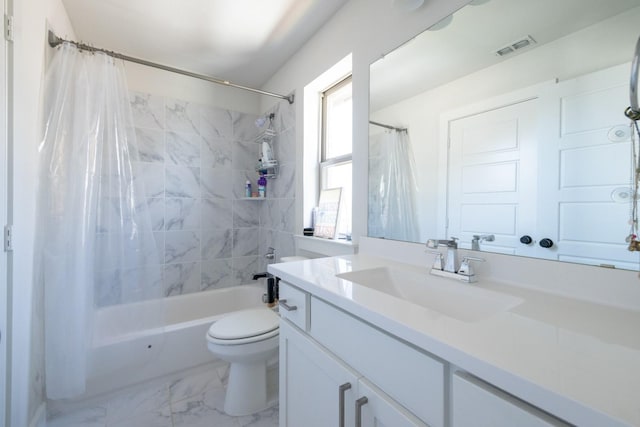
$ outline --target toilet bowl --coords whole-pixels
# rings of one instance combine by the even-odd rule
[[[277,356],[278,352],[279,326],[279,317],[273,310],[264,307],[233,312],[214,323],[209,329],[207,335],[207,344],[210,351],[219,358],[230,363],[230,370],[224,406],[224,411],[228,414],[234,416],[249,415],[268,408],[267,393],[267,365],[269,360]]]

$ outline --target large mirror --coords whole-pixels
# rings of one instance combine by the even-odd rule
[[[633,232],[630,223],[634,201],[632,186],[632,164],[633,130],[623,112],[629,104],[629,79],[636,42],[640,33],[640,0],[476,0],[370,65],[369,209],[368,236],[424,243],[429,238],[459,237],[459,247],[478,250],[637,270],[640,259],[637,252],[628,251],[628,238]]]

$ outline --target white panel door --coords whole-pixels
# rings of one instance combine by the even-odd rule
[[[630,231],[629,221],[630,211],[631,149],[629,120],[622,114],[629,103],[628,93],[629,63],[558,83],[555,88],[554,104],[544,109],[547,114],[547,127],[558,131],[549,135],[549,144],[541,145],[539,155],[549,165],[548,172],[540,176],[541,197],[539,231],[556,242],[554,249],[557,259],[597,265],[603,264],[630,269],[638,269],[638,254],[627,250],[625,239]]]
[[[469,248],[474,234],[495,234],[495,241],[490,243],[485,242],[482,249],[494,252],[532,256],[536,250],[535,245],[524,245],[520,243],[520,236],[534,234],[536,224],[537,166],[537,137],[536,130],[537,98],[504,103],[496,107],[489,104],[479,105],[462,117],[448,120],[448,188],[447,215],[448,223],[446,237],[454,236],[460,238],[460,247]]]
[[[280,416],[279,423],[280,427],[309,427],[346,426],[353,427],[355,412],[355,396],[358,378],[352,371],[334,357],[297,330],[286,320],[280,321]],[[340,409],[342,396],[343,398],[344,417],[341,417]],[[344,389],[341,394],[341,385]]]

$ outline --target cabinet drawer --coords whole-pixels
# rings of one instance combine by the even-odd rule
[[[301,329],[307,331],[309,326],[309,309],[310,299],[309,294],[285,282],[280,281],[279,290],[279,312],[282,318],[285,318]]]
[[[537,427],[564,426],[569,425],[510,395],[464,372],[457,372],[453,375],[452,386],[452,427]]]
[[[311,322],[310,335],[395,400],[429,425],[436,427],[444,425],[444,378],[445,368],[443,363],[331,305],[312,297],[311,302]]]

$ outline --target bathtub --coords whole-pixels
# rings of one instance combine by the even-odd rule
[[[93,344],[90,354],[87,388],[84,398],[107,392],[148,380],[173,374],[179,371],[214,361],[215,357],[208,351],[205,338],[209,326],[226,313],[248,308],[263,306],[261,298],[265,290],[261,280],[258,284],[245,285],[172,297],[161,300],[102,308],[96,313]],[[144,310],[157,311],[162,309],[162,324],[151,325],[144,330],[135,332],[127,331],[125,327],[116,326],[134,309],[137,313]]]

